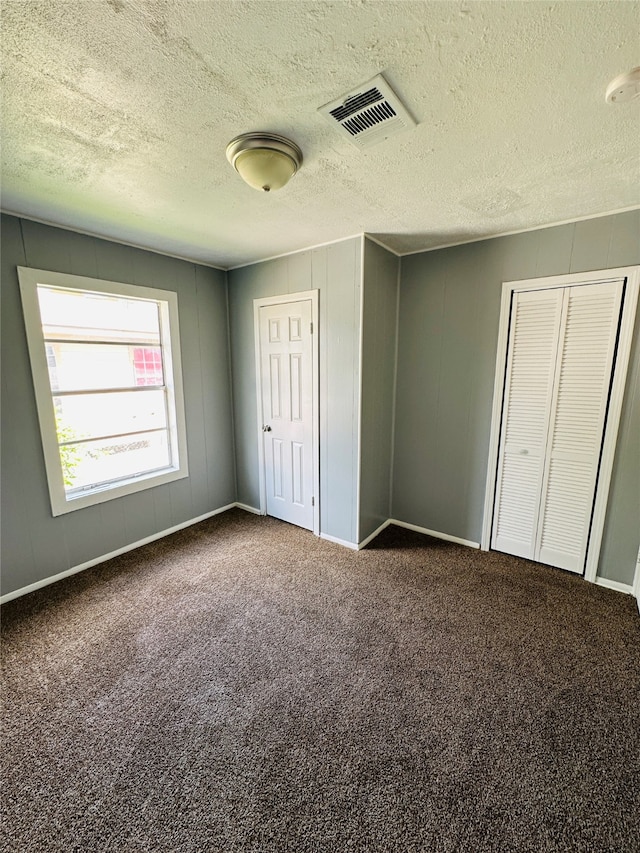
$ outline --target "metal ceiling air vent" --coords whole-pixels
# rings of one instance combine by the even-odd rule
[[[415,122],[382,75],[378,75],[366,83],[339,98],[319,108],[319,112],[323,115],[345,136],[355,145],[360,148],[366,148],[375,145],[396,134],[417,126]]]

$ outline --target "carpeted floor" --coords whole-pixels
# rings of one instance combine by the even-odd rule
[[[390,527],[364,552],[351,552],[289,525],[234,510],[6,605],[3,609],[4,703],[2,763],[4,827],[0,850],[18,853],[73,851],[220,853],[409,853],[549,851],[632,853],[640,850],[640,619],[633,599],[589,584],[568,574],[504,555],[483,553]]]

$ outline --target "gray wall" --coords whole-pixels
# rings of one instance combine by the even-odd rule
[[[366,238],[364,252],[362,353],[361,454],[359,541],[364,540],[391,516],[391,486],[394,395],[399,258]]]
[[[238,502],[259,508],[259,478],[253,299],[315,289],[319,289],[320,375],[320,520],[321,532],[349,542],[357,542],[357,500],[359,372],[360,299],[361,286],[361,237],[233,270],[228,273]]]
[[[1,284],[2,306],[2,541],[3,595],[235,501],[226,289],[225,273],[144,251],[3,215]],[[51,513],[16,271],[18,265],[172,290],[178,293],[190,477],[53,518]]]
[[[395,518],[479,543],[481,534],[502,281],[640,264],[640,210],[625,213],[406,257],[401,262],[398,369],[392,513]],[[640,539],[640,394],[638,387],[640,368],[639,322],[636,322],[633,358],[628,377],[598,575],[627,584],[632,583]]]

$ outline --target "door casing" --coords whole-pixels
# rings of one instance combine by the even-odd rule
[[[256,425],[258,440],[259,472],[260,514],[267,515],[265,459],[262,426],[263,421],[262,417],[263,407],[261,375],[260,327],[260,308],[279,304],[311,301],[311,312],[313,328],[312,339],[312,387],[313,407],[312,424],[313,492],[314,496],[313,515],[313,534],[320,535],[320,455],[319,420],[319,290],[310,290],[254,299],[254,335],[256,382],[257,421]]]
[[[601,460],[594,501],[593,517],[587,552],[584,578],[592,583],[596,580],[610,484],[632,340],[640,285],[640,265],[587,272],[507,282],[503,283],[497,351],[490,440],[481,548],[488,551],[490,547],[494,505],[504,387],[512,297],[515,292],[528,290],[576,286],[583,284],[626,279],[626,284],[608,412],[603,439]]]

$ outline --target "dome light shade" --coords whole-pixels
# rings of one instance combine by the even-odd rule
[[[248,185],[258,190],[267,192],[282,188],[298,170],[302,163],[302,152],[295,143],[279,135],[266,133],[247,133],[233,139],[228,145],[226,151],[227,159]]]

